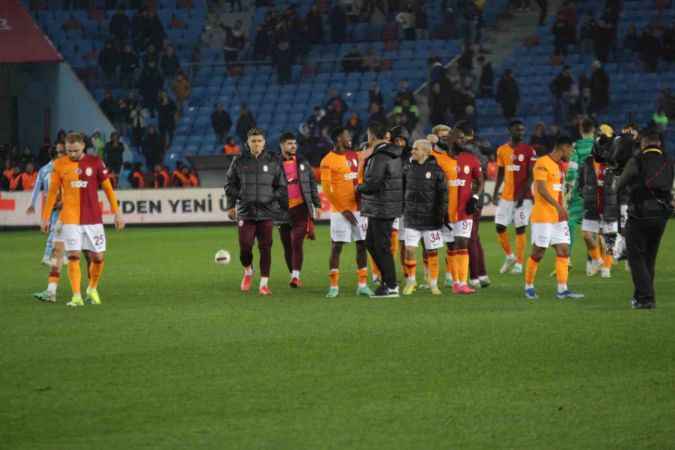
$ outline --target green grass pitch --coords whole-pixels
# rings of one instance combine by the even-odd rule
[[[491,223],[481,225],[493,286],[472,297],[459,298],[446,293],[438,299],[423,291],[410,298],[375,300],[355,297],[354,249],[349,245],[343,255],[342,297],[326,301],[328,228],[320,225],[316,242],[307,242],[303,290],[290,290],[276,230],[271,288],[274,294],[270,299],[238,292],[241,273],[235,227],[132,228],[120,233],[108,230],[108,256],[101,285],[102,307],[65,308],[71,290],[63,277],[57,305],[39,304],[29,294],[45,288],[47,269],[39,264],[45,238],[36,231],[0,232],[0,450],[214,449],[364,449],[557,449],[675,449],[675,229],[671,222],[658,259],[657,310],[636,312],[628,307],[633,287],[622,265],[615,267],[612,280],[588,279],[583,273],[584,257],[578,242],[570,285],[588,296],[584,301],[554,301],[553,254],[548,254],[536,280],[541,299],[535,304],[522,298],[522,277],[497,275],[502,259]],[[219,247],[231,250],[234,261],[228,266],[215,266],[212,256]]]

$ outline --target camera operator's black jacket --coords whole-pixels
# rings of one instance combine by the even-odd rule
[[[627,188],[630,188],[629,215],[636,217],[654,217],[672,214],[672,194],[674,175],[673,161],[659,148],[650,146],[629,161],[617,181],[616,190],[620,193]]]
[[[298,176],[298,183],[300,184],[301,194],[311,218],[313,215],[313,211],[321,207],[321,202],[316,182],[312,168],[308,161],[302,157],[296,155],[297,170]],[[276,220],[282,223],[288,223],[290,220],[287,210],[280,210],[280,216]],[[282,154],[277,157],[283,172],[283,166],[284,160]],[[287,185],[288,183],[288,179],[286,179]],[[284,172],[284,179],[285,177],[285,170]]]
[[[413,160],[404,164],[403,173],[404,203],[404,227],[420,231],[440,229],[446,220],[448,204],[448,189],[445,174],[431,155],[424,163],[420,164]]]
[[[226,175],[225,190],[228,208],[236,207],[238,219],[256,221],[277,219],[283,211],[288,210],[288,202],[287,183],[283,169],[276,157],[270,154],[266,150],[257,158],[253,157],[250,152],[245,153],[233,160]]]
[[[382,143],[375,147],[371,155],[365,160],[364,183],[357,187],[357,191],[361,196],[361,212],[363,216],[380,219],[393,219],[401,216],[403,208],[402,165],[402,148],[392,144]]]
[[[598,209],[600,199],[603,206],[602,219],[606,222],[614,222],[618,220],[619,214],[618,196],[614,186],[614,175],[612,170],[608,168],[605,169],[603,185],[600,186],[594,166],[594,158],[591,156],[587,158],[582,167],[578,183],[581,194],[583,198],[584,210],[584,219],[599,221],[602,218]],[[598,198],[599,187],[603,187],[603,194],[601,199]]]

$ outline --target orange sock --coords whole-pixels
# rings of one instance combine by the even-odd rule
[[[608,269],[610,269],[611,268],[613,263],[613,259],[612,255],[608,254],[606,254],[603,259],[603,268]]]
[[[501,233],[498,233],[498,239],[502,247],[504,252],[506,256],[512,255],[512,249],[510,244],[508,235],[506,231],[505,231]]]
[[[406,278],[412,280],[416,279],[416,267],[417,263],[415,259],[406,259],[405,262],[405,266],[404,270]]]
[[[437,253],[436,255],[432,255],[427,258],[429,270],[429,283],[432,287],[437,286],[438,279],[439,273],[439,257]]]
[[[589,256],[590,254],[592,260],[595,261],[601,260],[602,259],[601,252],[599,246],[594,247],[596,248],[591,248],[589,251]]]
[[[104,266],[104,261],[99,262],[93,262],[90,264],[89,279],[89,285],[88,283],[89,288],[96,289],[98,285]]]
[[[556,257],[556,274],[558,283],[561,288],[563,285],[567,286],[568,278],[568,273],[569,257]]]
[[[366,267],[362,268],[357,269],[358,283],[359,286],[363,286],[367,285],[368,277],[368,269],[369,268]],[[338,276],[339,278],[339,273]],[[337,282],[336,285],[337,287]]]
[[[78,256],[73,258],[69,258],[68,265],[68,275],[70,282],[73,295],[81,295],[81,277],[80,260]]]
[[[531,257],[529,257],[526,265],[525,276],[525,283],[529,286],[533,286],[536,276],[538,268],[538,262]]]
[[[340,274],[339,269],[331,269],[329,273],[330,287],[338,287],[339,283]]]
[[[456,251],[455,260],[457,277],[456,281],[458,281],[463,284],[466,284],[468,280],[469,268],[469,255],[467,249],[461,249]]]
[[[526,233],[516,234],[516,260],[518,264],[524,264],[524,259],[526,243]]]

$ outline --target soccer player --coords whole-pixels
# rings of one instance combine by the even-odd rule
[[[514,120],[509,124],[510,141],[499,147],[497,151],[497,161],[498,173],[492,199],[498,199],[497,208],[495,219],[497,236],[505,254],[505,260],[500,270],[501,275],[508,272],[515,274],[522,274],[526,242],[526,228],[529,222],[532,206],[532,195],[531,191],[532,177],[532,168],[537,158],[534,148],[523,142],[526,128],[522,121]],[[516,229],[516,254],[513,253],[507,232],[507,227],[513,223]],[[503,191],[499,193],[503,182]]]
[[[452,220],[450,211],[456,208],[457,194],[457,187],[454,182],[457,178],[457,160],[448,153],[447,140],[451,130],[450,126],[444,125],[437,125],[432,128],[432,133],[426,137],[432,144],[432,151],[431,155],[435,158],[437,163],[444,173],[448,184],[448,217],[442,228],[442,235],[447,247],[446,256],[445,260],[446,264],[445,287],[453,287],[456,276],[454,268],[454,235],[450,223]]]
[[[245,270],[240,288],[244,293],[250,290],[253,274],[253,246],[257,238],[260,254],[260,274],[259,294],[265,296],[272,294],[268,284],[271,266],[271,250],[273,239],[273,220],[279,217],[281,212],[288,209],[288,196],[286,178],[282,167],[277,158],[266,151],[264,131],[253,127],[247,134],[247,143],[250,151],[234,158],[227,172],[225,186],[228,208],[227,215],[232,220],[238,220],[238,225],[240,252],[240,261]]]
[[[61,203],[58,199],[50,218],[50,229],[45,248],[42,263],[50,267],[47,290],[33,294],[33,297],[41,301],[52,302],[56,302],[56,295],[64,253],[64,244],[60,236],[56,236],[56,224],[58,220],[61,209]],[[38,173],[38,177],[32,193],[31,203],[26,212],[29,215],[35,214],[39,197],[41,192],[48,192],[53,169],[54,161],[65,155],[65,148],[62,143],[58,143],[50,151],[52,157],[51,161],[41,168]]]
[[[469,256],[468,247],[472,234],[474,213],[478,208],[484,185],[484,178],[479,160],[470,152],[464,149],[466,138],[463,131],[463,123],[453,129],[449,138],[454,142],[449,142],[452,155],[456,158],[457,178],[452,182],[456,187],[456,202],[451,203],[450,212],[450,217],[454,240],[453,250],[451,256],[454,260],[455,274],[454,273],[453,293],[463,295],[476,293],[474,289],[468,286],[469,268]]]
[[[574,299],[583,298],[583,294],[572,292],[567,286],[568,274],[570,235],[567,221],[568,215],[564,205],[563,192],[563,176],[559,163],[569,160],[573,150],[571,139],[564,137],[558,137],[555,147],[551,153],[538,159],[533,169],[534,187],[535,193],[531,219],[532,225],[532,251],[525,270],[525,295],[527,299],[533,300],[538,298],[534,286],[538,265],[549,246],[553,246],[556,253],[556,272],[558,284],[556,298],[561,299]]]
[[[298,289],[301,285],[300,274],[303,262],[303,245],[305,237],[309,235],[310,239],[314,239],[313,224],[312,220],[316,215],[316,210],[322,206],[312,168],[305,159],[297,155],[297,142],[293,133],[287,132],[282,135],[280,139],[281,157],[288,188],[288,213],[284,215],[284,223],[280,224],[279,231],[284,249],[284,254],[287,266],[291,274],[290,287]]]
[[[435,158],[431,157],[432,145],[428,140],[419,140],[414,143],[412,151],[412,160],[404,166],[403,176],[404,196],[405,248],[405,267],[406,283],[403,290],[403,295],[411,295],[416,289],[416,251],[421,239],[424,243],[424,250],[429,266],[428,282],[433,295],[441,295],[438,285],[439,266],[438,249],[444,246],[441,228],[447,219],[447,213],[448,189],[445,175],[437,163]]]
[[[586,272],[590,276],[594,276],[600,271],[602,278],[611,278],[612,254],[618,231],[619,209],[618,194],[614,186],[614,173],[608,169],[607,160],[611,151],[612,138],[602,135],[597,138],[592,150],[592,154],[581,166],[578,181],[578,190],[583,194],[584,214],[582,224],[582,231],[591,259],[590,269]],[[601,234],[607,247],[603,257],[599,240]]]
[[[48,194],[42,217],[42,231],[46,233],[50,228],[50,219],[55,207],[59,190],[62,196],[62,208],[56,228],[57,232],[61,234],[68,259],[68,273],[73,295],[71,301],[66,304],[73,307],[83,306],[84,302],[81,295],[81,280],[80,257],[82,250],[90,254],[91,262],[88,268],[89,276],[86,298],[87,303],[97,305],[102,303],[97,288],[104,268],[104,254],[106,250],[106,239],[98,197],[98,190],[102,188],[115,215],[115,226],[117,230],[124,229],[124,223],[122,214],[118,206],[117,199],[108,176],[108,171],[102,160],[96,156],[85,154],[85,145],[84,136],[79,133],[69,133],[65,140],[66,157],[59,158],[54,163]]]
[[[334,298],[339,295],[340,257],[344,243],[355,242],[358,283],[356,294],[368,296],[373,294],[367,283],[368,279],[367,252],[365,241],[368,223],[366,218],[361,216],[356,190],[358,179],[359,161],[356,152],[351,151],[352,145],[350,132],[343,128],[337,128],[331,133],[331,137],[336,147],[321,160],[320,168],[322,192],[325,194],[331,206],[330,218],[331,250],[329,262],[329,275],[330,285],[326,298]]]

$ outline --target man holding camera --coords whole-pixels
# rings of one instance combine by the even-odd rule
[[[672,202],[673,198],[672,192],[674,175],[673,163],[662,150],[660,135],[653,129],[642,134],[640,153],[629,160],[617,182],[616,190],[620,193],[628,187],[630,192],[628,206],[628,220],[626,228],[626,240],[628,257],[634,286],[634,294],[631,302],[633,309],[655,309],[654,277],[655,273],[655,262],[662,235],[673,210]]]

